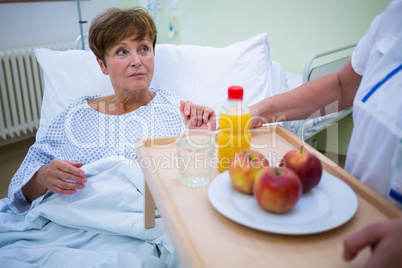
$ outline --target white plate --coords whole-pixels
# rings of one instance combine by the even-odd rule
[[[246,195],[239,192],[234,189],[231,183],[228,171],[226,171],[217,176],[211,183],[208,190],[208,198],[217,211],[228,218],[242,225],[259,230],[275,233],[297,235],[310,234],[322,232],[335,228],[345,223],[355,214],[358,204],[357,197],[351,188],[345,183],[336,177],[324,171],[319,185],[309,192],[304,194],[294,208],[286,213],[282,214],[271,213],[263,210],[258,204],[253,195]]]

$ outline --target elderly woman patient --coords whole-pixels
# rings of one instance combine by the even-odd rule
[[[215,112],[209,108],[184,101],[168,90],[148,88],[154,73],[154,53],[157,31],[154,22],[145,9],[135,8],[130,10],[109,9],[98,15],[92,22],[89,33],[90,46],[103,73],[109,75],[114,91],[114,95],[100,96],[87,96],[79,98],[52,121],[43,137],[35,142],[10,183],[8,198],[0,199],[0,262],[7,267],[109,267],[162,267],[179,265],[172,246],[161,221],[152,229],[143,229],[143,177],[140,167],[132,167],[130,163],[138,163],[135,147],[136,139],[160,136],[179,135],[193,128],[215,130]]]
[[[70,105],[68,109],[53,120],[44,138],[37,141],[30,149],[23,163],[12,179],[9,189],[9,205],[16,213],[25,213],[37,205],[52,192],[68,195],[74,194],[80,189],[84,188],[87,181],[86,175],[81,168],[83,165],[108,156],[117,155],[136,160],[134,144],[136,139],[156,136],[177,135],[191,128],[215,129],[215,111],[205,107],[182,101],[175,94],[164,89],[156,89],[148,88],[154,73],[154,51],[157,32],[155,24],[145,9],[137,8],[128,10],[110,9],[98,15],[92,22],[89,33],[89,43],[103,73],[109,75],[115,94],[106,96],[89,96],[80,98]]]

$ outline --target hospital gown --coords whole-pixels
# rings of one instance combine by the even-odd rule
[[[82,97],[75,101],[62,113],[53,120],[48,129],[45,136],[30,148],[26,157],[11,181],[8,192],[9,206],[17,213],[25,213],[36,206],[46,197],[52,194],[50,191],[30,204],[22,194],[22,186],[28,182],[41,166],[48,164],[55,159],[76,161],[85,164],[110,156],[115,155],[135,160],[137,159],[135,147],[135,141],[140,138],[147,138],[160,136],[177,135],[186,131],[180,112],[180,98],[175,94],[163,89],[150,89],[156,93],[154,98],[147,105],[143,106],[132,112],[121,115],[105,115],[94,110],[87,104],[87,99],[94,99],[101,96],[89,97]]]

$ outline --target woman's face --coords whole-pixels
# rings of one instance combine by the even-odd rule
[[[128,37],[120,41],[106,51],[105,60],[105,64],[99,59],[97,59],[103,73],[109,76],[115,90],[123,91],[130,90],[140,90],[148,87],[151,82],[154,72],[154,55],[152,43],[148,35],[143,40],[137,41],[135,40],[135,36]]]

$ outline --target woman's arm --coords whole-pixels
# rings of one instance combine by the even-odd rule
[[[318,117],[327,114],[343,110],[353,105],[353,100],[359,86],[362,77],[355,72],[350,61],[341,68],[339,72],[330,74],[320,78],[312,80],[291,91],[270,97],[250,107],[250,110],[253,118],[252,127],[259,127],[266,123],[305,119],[311,117]]]

